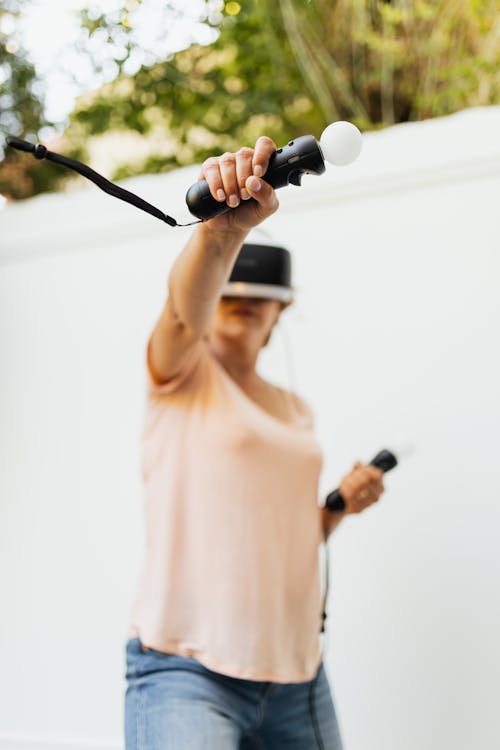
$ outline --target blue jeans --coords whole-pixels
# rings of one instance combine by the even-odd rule
[[[144,652],[140,639],[136,637],[128,640],[126,645],[125,750],[342,750],[342,744],[327,677],[322,662],[314,679],[308,682],[283,684],[234,678],[210,670],[195,659],[160,652],[153,649]]]

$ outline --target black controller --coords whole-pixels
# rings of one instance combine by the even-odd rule
[[[320,175],[325,171],[324,157],[318,142],[312,135],[305,135],[290,141],[286,146],[279,148],[271,155],[267,171],[262,178],[275,189],[283,187],[289,184],[300,186],[302,175],[306,173]],[[211,194],[206,180],[200,180],[192,185],[187,191],[186,200],[189,210],[193,215],[202,220],[207,220],[231,210],[227,203],[217,201]]]
[[[384,473],[394,468],[399,463],[393,453],[386,449],[382,449],[369,464],[382,470]],[[338,488],[336,489],[328,495],[326,499],[325,506],[330,512],[342,512],[345,508],[345,502]]]

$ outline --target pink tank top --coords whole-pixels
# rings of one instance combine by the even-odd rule
[[[295,407],[295,421],[289,424],[271,415],[247,396],[209,350],[208,344],[202,342],[179,375],[165,384],[156,385],[149,361],[149,345],[146,357],[149,386],[146,404],[142,448],[146,535],[145,554],[132,607],[129,637],[139,636],[144,645],[165,652],[194,658],[211,670],[237,678],[285,683],[312,680],[321,660],[320,632],[322,607],[319,568],[319,545],[323,542],[321,516],[318,500],[318,480],[322,465],[322,452],[313,434],[311,412],[302,400],[289,393]]]

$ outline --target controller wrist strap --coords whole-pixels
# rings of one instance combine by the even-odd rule
[[[200,222],[200,220],[180,225],[175,219],[133,193],[108,180],[87,165],[81,162],[48,150],[44,145],[40,144],[35,145],[21,139],[9,136],[6,140],[7,145],[21,151],[32,153],[35,158],[39,160],[45,159],[69,168],[90,180],[106,193],[114,197],[124,201],[148,213],[173,227],[178,226],[189,226]]]

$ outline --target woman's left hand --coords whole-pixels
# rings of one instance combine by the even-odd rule
[[[340,491],[345,503],[345,513],[359,513],[377,501],[385,489],[382,481],[383,471],[375,466],[369,465],[364,465],[358,461],[354,465],[350,473],[344,476],[339,487]]]

